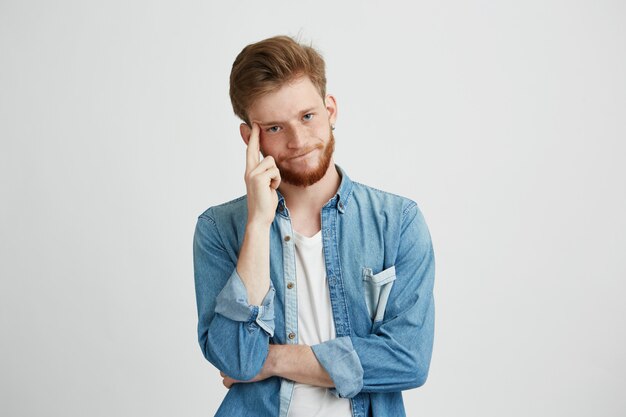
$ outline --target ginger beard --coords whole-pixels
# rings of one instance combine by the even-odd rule
[[[276,161],[276,165],[280,171],[281,181],[297,186],[306,187],[314,184],[320,180],[327,172],[334,151],[335,141],[332,130],[329,129],[329,140],[325,146],[319,142],[313,149],[321,149],[322,151],[319,157],[317,167],[313,169],[304,171],[297,171],[287,168],[283,163],[284,160],[296,155],[291,155]],[[312,149],[308,149],[310,152]]]

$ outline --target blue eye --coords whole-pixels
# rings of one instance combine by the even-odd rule
[[[271,127],[267,129],[265,129],[269,132],[275,133],[279,131],[276,129],[280,129],[281,128],[277,126],[273,126]]]
[[[309,113],[304,116],[305,120],[310,121],[313,117],[313,113]],[[307,119],[307,116],[311,116],[309,117]]]

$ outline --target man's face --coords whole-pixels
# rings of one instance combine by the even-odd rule
[[[306,187],[319,181],[326,173],[332,160],[334,148],[334,138],[330,125],[334,122],[336,115],[336,104],[334,98],[328,94],[325,101],[320,97],[319,93],[308,77],[300,77],[294,81],[284,85],[277,91],[267,94],[256,100],[248,111],[249,120],[260,124],[260,150],[264,157],[270,155],[274,158],[281,175],[281,181],[298,186]],[[241,133],[247,143],[250,128],[244,127]]]

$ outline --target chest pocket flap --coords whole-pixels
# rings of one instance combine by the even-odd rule
[[[363,280],[366,303],[370,316],[374,322],[379,321],[383,319],[390,292],[396,277],[395,266],[392,266],[374,275],[371,268],[363,268]]]

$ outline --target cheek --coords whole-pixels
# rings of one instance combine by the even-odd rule
[[[267,155],[272,153],[272,149],[270,145],[269,147],[266,139],[265,141],[263,138],[260,138],[259,147],[261,153],[263,157],[267,156]]]
[[[324,126],[317,126],[314,131],[311,132],[312,136],[313,136],[318,139],[323,141],[327,140],[329,136],[328,132],[328,128]]]
[[[308,126],[306,130],[310,133],[314,134],[318,133],[321,129],[321,126],[317,124]]]
[[[263,134],[261,134],[259,138],[259,148],[264,157],[266,153],[266,147],[267,141]]]

